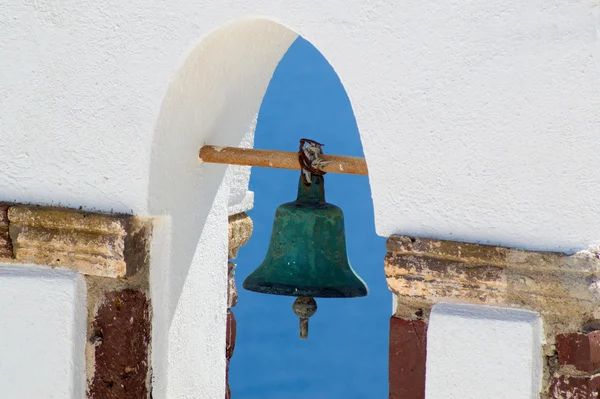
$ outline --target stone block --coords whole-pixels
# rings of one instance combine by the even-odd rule
[[[107,277],[122,277],[135,273],[147,260],[148,253],[147,248],[151,230],[148,223],[143,223],[136,218],[130,216],[114,215],[84,212],[68,209],[32,206],[15,205],[8,208],[7,215],[9,225],[8,232],[16,262],[27,263],[72,269],[87,275]],[[1,209],[0,210],[0,249],[2,232]]]
[[[520,308],[539,312],[544,318],[549,336],[553,336],[555,332],[578,331],[586,322],[599,318],[600,282],[600,261],[596,255],[590,252],[583,252],[572,255],[559,253],[527,251],[494,246],[402,236],[391,236],[387,242],[388,252],[385,259],[385,272],[389,288],[398,297],[397,316],[407,318],[419,310],[426,314],[433,304],[445,301]]]
[[[245,213],[238,213],[240,214],[233,215],[229,217],[229,259],[236,259],[239,248],[246,244],[250,238],[252,233],[253,225],[251,218]]]

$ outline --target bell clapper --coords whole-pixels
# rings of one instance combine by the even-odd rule
[[[308,321],[310,317],[314,315],[317,310],[317,305],[315,300],[311,297],[298,297],[295,301],[292,307],[295,314],[299,317],[300,323],[300,338],[305,340],[308,336]]]

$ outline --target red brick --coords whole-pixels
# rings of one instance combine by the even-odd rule
[[[553,379],[549,394],[548,399],[596,399],[599,397],[600,389],[600,376],[593,377],[589,376],[578,377],[568,376],[555,376]]]
[[[573,366],[577,369],[588,373],[592,373],[600,370],[600,331],[595,331],[587,334],[572,333],[568,334],[560,334],[556,336],[556,346],[559,357],[560,366]]]
[[[228,360],[232,357],[235,345],[236,335],[236,320],[233,312],[228,311],[227,316],[226,339],[226,357]]]
[[[405,320],[398,318],[392,317],[390,321],[390,340],[389,363],[389,399],[425,399],[425,394],[426,340],[427,336],[427,323],[419,320]]]
[[[229,365],[235,347],[236,333],[236,322],[234,313],[228,310],[227,314],[226,337],[226,392],[225,399],[231,399],[231,393],[228,381]]]
[[[99,308],[92,324],[92,335],[89,339],[95,348],[94,376],[88,389],[88,399],[120,399],[132,398],[141,399],[149,397],[150,393],[147,385],[149,369],[150,321],[149,302],[144,293],[130,290],[124,290],[106,293],[104,302]]]
[[[229,362],[227,362],[226,373],[226,388],[225,399],[231,399],[231,390],[228,381],[229,366]]]

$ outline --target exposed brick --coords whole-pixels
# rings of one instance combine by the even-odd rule
[[[571,376],[554,376],[548,397],[548,399],[598,399],[600,392],[600,376],[583,376],[579,377]]]
[[[130,290],[122,290],[107,293],[95,316],[92,326],[90,341],[95,347],[94,351],[95,365],[93,378],[88,388],[88,398],[103,399],[137,398],[142,399],[149,397],[148,375],[149,369],[150,317],[149,302],[144,293]]]
[[[585,334],[574,333],[566,334],[558,334],[556,337],[556,346],[559,357],[560,366],[573,366],[578,370],[590,373],[600,370],[600,331],[595,331]]]
[[[425,378],[426,356],[427,325],[424,321],[418,320],[408,320],[392,317],[390,321],[389,377],[389,399],[425,399]]]
[[[0,204],[0,258],[13,258],[13,250],[9,233],[9,228],[8,211],[9,205],[4,204]]]
[[[226,338],[226,392],[225,399],[231,399],[231,392],[228,381],[229,367],[230,360],[232,356],[235,347],[236,335],[236,322],[234,314],[229,309],[227,315]]]
[[[229,311],[227,312],[226,341],[226,357],[228,360],[232,357],[235,345],[236,337],[236,320],[233,312]]]
[[[226,370],[226,392],[225,399],[231,399],[231,392],[228,381],[229,365],[235,347],[236,331],[236,321],[234,315],[230,309],[237,305],[238,295],[235,278],[235,264],[229,261],[228,266],[228,285],[227,289],[228,303],[227,317],[226,340],[226,357],[227,361]],[[239,248],[247,243],[252,233],[253,225],[252,221],[245,212],[229,216],[229,242],[228,255],[229,259],[236,259]]]

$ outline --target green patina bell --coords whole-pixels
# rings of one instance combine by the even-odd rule
[[[323,176],[312,174],[310,184],[306,184],[301,175],[298,190],[297,200],[279,206],[276,211],[271,239],[266,257],[260,266],[246,278],[243,284],[244,289],[261,293],[299,297],[294,304],[293,309],[300,319],[300,336],[306,338],[308,331],[308,319],[316,310],[316,303],[312,297],[337,298],[364,297],[369,293],[366,284],[354,271],[348,261],[346,248],[343,211],[338,207],[325,202]]]

